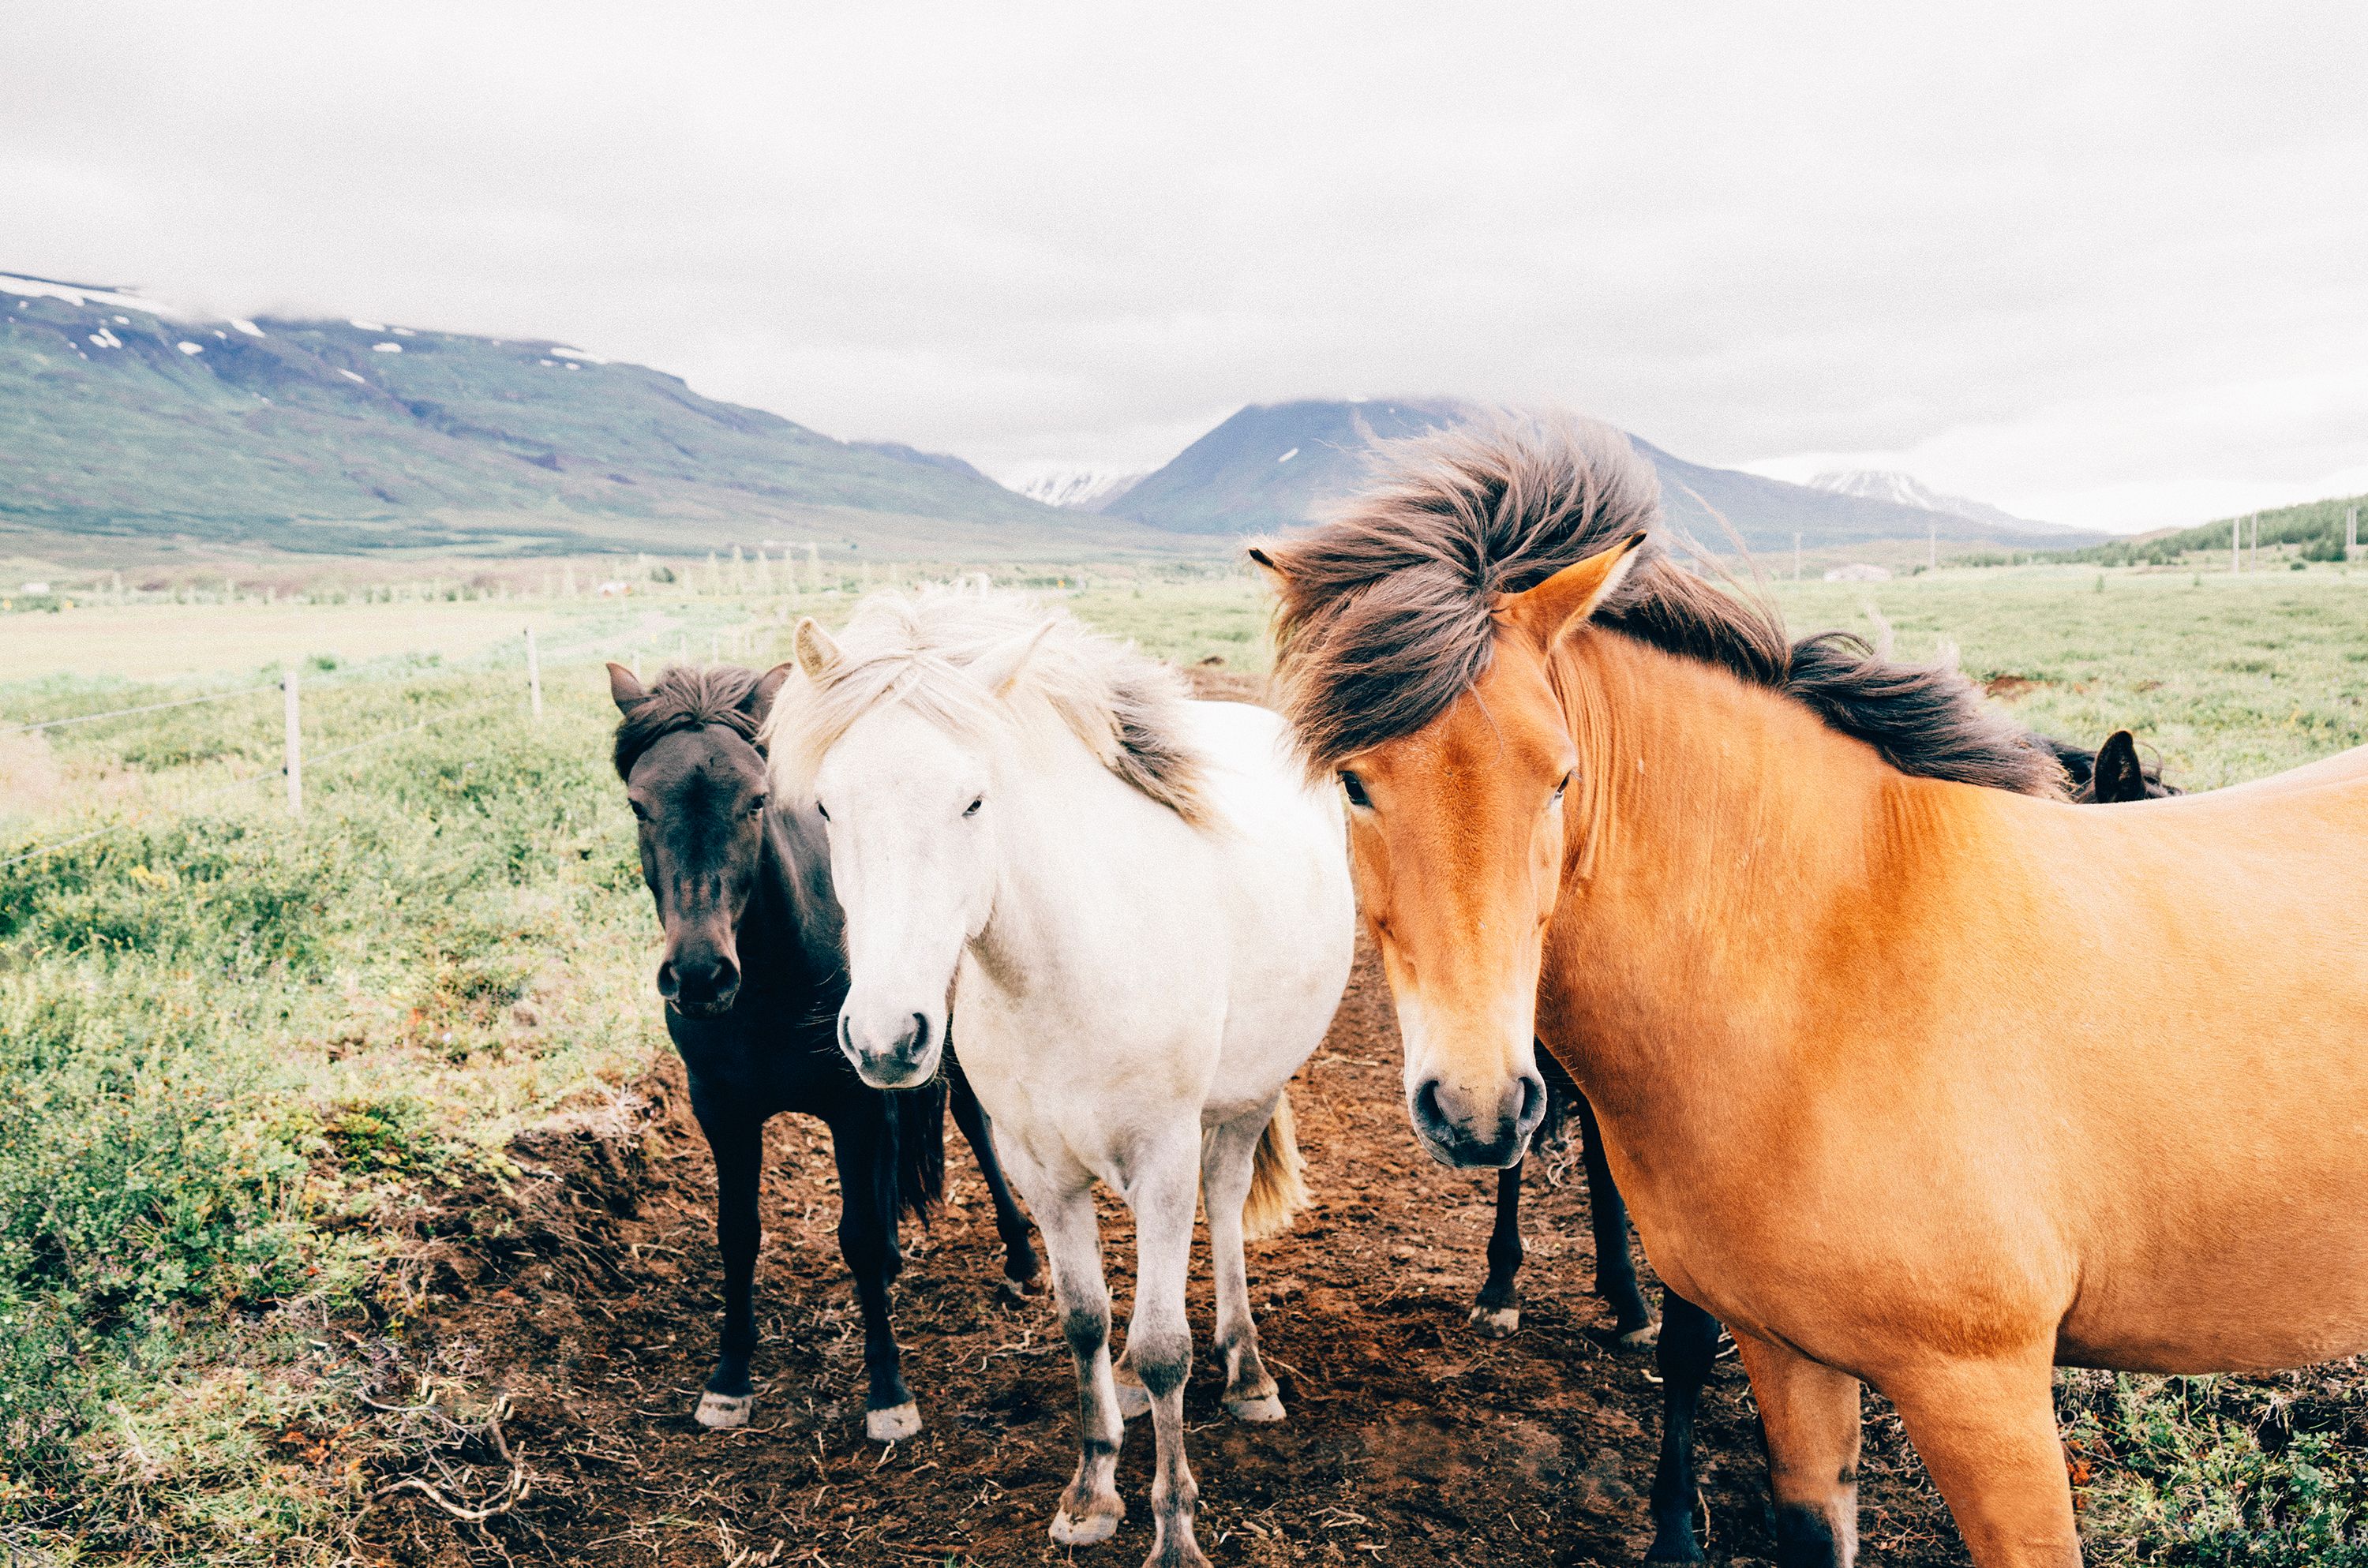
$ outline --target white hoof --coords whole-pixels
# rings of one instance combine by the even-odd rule
[[[712,1430],[728,1430],[747,1426],[753,1406],[753,1395],[724,1395],[711,1392],[703,1392],[695,1413],[695,1419],[700,1426]]]
[[[1279,1423],[1285,1419],[1285,1408],[1278,1394],[1269,1393],[1253,1398],[1224,1400],[1224,1407],[1234,1418],[1247,1423],[1260,1424]]]
[[[998,1296],[1005,1304],[1017,1307],[1026,1305],[1042,1294],[1042,1278],[1022,1281],[1005,1275],[1001,1280],[998,1290]]]
[[[1123,1420],[1133,1420],[1148,1413],[1152,1406],[1152,1400],[1146,1388],[1139,1382],[1118,1381],[1115,1385],[1117,1405]]]
[[[1115,1534],[1123,1514],[1121,1505],[1113,1511],[1090,1515],[1082,1520],[1076,1519],[1064,1509],[1057,1513],[1050,1527],[1050,1537],[1057,1544],[1068,1547],[1090,1546],[1106,1540]]]
[[[1622,1348],[1647,1348],[1656,1345],[1661,1327],[1660,1320],[1655,1320],[1637,1329],[1616,1335],[1615,1343]]]
[[[1488,1338],[1505,1338],[1514,1334],[1520,1326],[1520,1310],[1517,1306],[1495,1309],[1475,1306],[1471,1310],[1470,1322],[1479,1335]]]
[[[894,1407],[868,1410],[866,1415],[866,1436],[873,1441],[890,1443],[905,1440],[919,1433],[924,1427],[915,1402],[909,1402]]]

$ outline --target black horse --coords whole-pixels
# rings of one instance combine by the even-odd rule
[[[1650,1502],[1656,1528],[1647,1562],[1702,1562],[1693,1528],[1696,1495],[1693,1436],[1702,1392],[1717,1358],[1724,1330],[1713,1315],[1664,1288],[1664,1318],[1656,1324],[1640,1291],[1631,1252],[1626,1207],[1610,1173],[1591,1108],[1561,1065],[1541,1045],[1535,1056],[1547,1086],[1547,1110],[1531,1142],[1531,1150],[1553,1149],[1577,1109],[1597,1263],[1596,1294],[1611,1304],[1615,1320],[1608,1336],[1624,1347],[1653,1344],[1663,1390],[1664,1425]],[[2063,766],[2077,803],[2105,804],[2181,794],[2141,760],[2130,731],[2117,730],[2095,751],[2049,737],[2035,737]],[[1470,1316],[1480,1333],[1497,1338],[1515,1332],[1519,1320],[1516,1277],[1523,1258],[1518,1214],[1524,1160],[1499,1173],[1495,1226],[1488,1246],[1489,1271]]]
[[[656,975],[669,1032],[686,1064],[692,1108],[713,1153],[718,1186],[717,1234],[724,1268],[724,1318],[720,1359],[696,1410],[700,1425],[717,1429],[746,1426],[752,1407],[753,1278],[758,1239],[763,1124],[782,1110],[815,1115],[831,1129],[842,1195],[840,1249],[856,1280],[866,1332],[867,1435],[894,1442],[921,1429],[889,1322],[888,1291],[903,1263],[896,1233],[902,1212],[924,1216],[942,1191],[944,1114],[949,1103],[984,1175],[1006,1251],[1005,1295],[1018,1300],[1040,1289],[1038,1258],[995,1155],[988,1122],[949,1051],[945,1078],[923,1089],[890,1094],[864,1085],[837,1047],[837,1016],[846,990],[840,919],[819,822],[768,801],[767,764],[754,737],[789,666],[762,675],[737,667],[669,668],[646,690],[628,668],[609,664],[611,694],[621,713],[613,756],[637,822],[641,863],[665,933],[665,955]]]

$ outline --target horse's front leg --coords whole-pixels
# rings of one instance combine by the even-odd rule
[[[1109,1539],[1122,1519],[1125,1511],[1113,1477],[1123,1430],[1109,1348],[1110,1302],[1101,1266],[1098,1222],[1089,1176],[1080,1171],[1063,1178],[1045,1172],[1024,1155],[1015,1154],[1009,1167],[1039,1224],[1049,1255],[1056,1310],[1075,1362],[1080,1401],[1079,1462],[1049,1529],[1053,1541],[1064,1546],[1087,1546]]]
[[[865,1327],[867,1382],[866,1436],[876,1441],[895,1442],[918,1434],[923,1423],[901,1373],[901,1359],[889,1315],[889,1289],[902,1267],[897,1242],[897,1158],[884,1101],[871,1094],[833,1125],[835,1153],[842,1193],[842,1211],[838,1231],[842,1254],[855,1279]]]
[[[1271,1117],[1270,1109],[1216,1128],[1207,1140],[1201,1161],[1201,1187],[1206,1207],[1216,1299],[1216,1346],[1226,1369],[1225,1408],[1238,1420],[1262,1423],[1281,1421],[1285,1414],[1276,1383],[1263,1366],[1247,1290],[1243,1212],[1252,1181],[1257,1148]],[[1136,1342],[1131,1331],[1128,1353],[1134,1358]]]
[[[951,1111],[958,1127],[972,1148],[992,1201],[997,1231],[1006,1250],[1005,1274],[1000,1289],[1005,1299],[1017,1306],[1042,1290],[1042,1268],[1031,1241],[1030,1222],[1014,1199],[995,1147],[990,1121],[956,1060],[950,1051],[945,1060]]]
[[[717,1238],[723,1268],[724,1317],[718,1365],[698,1403],[694,1419],[708,1429],[734,1429],[748,1424],[753,1404],[750,1362],[757,1339],[753,1310],[753,1278],[760,1234],[758,1210],[762,1156],[762,1118],[726,1114],[712,1108],[696,1113],[713,1156],[717,1179]]]
[[[1596,1261],[1597,1292],[1616,1312],[1612,1334],[1619,1346],[1633,1347],[1652,1344],[1661,1327],[1652,1317],[1639,1288],[1629,1244],[1629,1219],[1623,1199],[1610,1171],[1600,1128],[1590,1105],[1573,1088],[1580,1121],[1582,1164],[1587,1175]]]
[[[1518,1330],[1520,1316],[1516,1278],[1525,1256],[1520,1234],[1519,1208],[1525,1160],[1498,1172],[1494,1227],[1486,1251],[1490,1269],[1470,1313],[1470,1322],[1484,1337],[1506,1338]]]
[[[1647,1562],[1698,1562],[1703,1560],[1693,1528],[1697,1486],[1694,1460],[1694,1430],[1702,1392],[1715,1361],[1722,1329],[1716,1320],[1702,1309],[1665,1289],[1664,1317],[1656,1356],[1663,1385],[1663,1432],[1651,1497],[1656,1530]]]
[[[1207,1561],[1196,1543],[1193,1525],[1198,1492],[1186,1455],[1182,1399],[1191,1363],[1191,1339],[1184,1305],[1200,1165],[1197,1135],[1179,1148],[1146,1153],[1127,1195],[1136,1221],[1138,1254],[1134,1310],[1128,1328],[1127,1358],[1149,1397],[1156,1449],[1152,1497],[1156,1536],[1145,1568],[1206,1568]],[[1235,1256],[1239,1258],[1239,1198],[1233,1204]],[[1256,1369],[1270,1401],[1272,1386],[1260,1367]],[[1219,1202],[1212,1194],[1212,1244]],[[1256,1367],[1254,1330],[1248,1345],[1251,1364]],[[1272,1415],[1251,1415],[1250,1419],[1270,1419],[1281,1414],[1277,1401]]]
[[[1857,1549],[1857,1471],[1861,1441],[1861,1383],[1849,1374],[1808,1359],[1796,1352],[1738,1334],[1737,1344],[1760,1414],[1770,1467],[1777,1568],[1851,1568]],[[2042,1407],[2055,1485],[2063,1494],[2063,1520],[2070,1525],[2069,1492],[2044,1381]],[[1909,1434],[1941,1485],[1971,1546],[1975,1542],[1959,1499],[1909,1421]],[[1987,1568],[1992,1562],[1975,1546],[1974,1558]],[[2027,1561],[2018,1557],[1994,1560],[2020,1564]]]

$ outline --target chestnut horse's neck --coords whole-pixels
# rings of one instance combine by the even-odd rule
[[[1827,1003],[1837,969],[1884,963],[1884,947],[1911,921],[1920,879],[1942,870],[1934,850],[1959,859],[1982,810],[1976,788],[1902,775],[1863,743],[1832,730],[1803,704],[1722,670],[1600,628],[1582,628],[1567,639],[1554,665],[1554,683],[1581,759],[1560,899],[1547,937],[1540,995],[1540,1035],[1579,1059],[1568,1063],[1600,1109],[1666,1096],[1673,1078],[1727,1093],[1764,1075],[1772,1085],[1791,1066],[1771,1054],[1802,1039],[1804,1013]]]

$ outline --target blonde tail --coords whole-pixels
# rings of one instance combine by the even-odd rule
[[[1260,1239],[1288,1229],[1295,1216],[1310,1200],[1304,1180],[1304,1161],[1297,1146],[1291,1102],[1287,1088],[1282,1091],[1255,1151],[1250,1187],[1244,1205],[1243,1219],[1246,1239]]]

